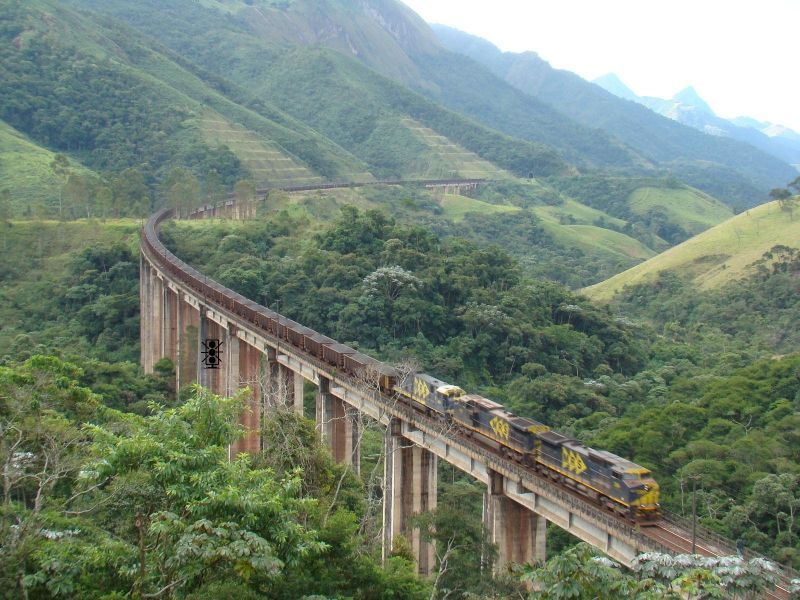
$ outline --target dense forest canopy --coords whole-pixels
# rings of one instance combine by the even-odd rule
[[[298,220],[283,212],[252,222],[217,222],[168,225],[163,236],[181,255],[221,281],[286,314],[390,361],[412,356],[427,370],[506,403],[514,409],[655,469],[670,509],[687,514],[691,478],[697,476],[701,522],[786,562],[797,563],[797,533],[789,515],[796,499],[798,401],[800,397],[800,356],[774,357],[710,331],[687,342],[679,335],[659,336],[648,325],[595,307],[556,284],[526,279],[508,254],[458,239],[440,239],[423,229],[398,224],[381,212],[346,209],[338,220],[310,240],[297,236]],[[279,434],[293,431],[298,443],[290,455],[306,468],[298,475],[287,462],[222,465],[214,459],[224,436],[236,434],[229,420],[239,400],[222,401],[202,392],[175,398],[172,365],[163,360],[153,376],[140,377],[133,363],[110,363],[102,344],[121,344],[118,356],[136,360],[138,336],[124,307],[136,298],[136,264],[129,248],[109,240],[72,255],[66,270],[59,271],[40,311],[63,314],[57,322],[30,321],[30,333],[5,348],[4,426],[21,429],[34,456],[50,426],[55,427],[72,453],[62,476],[42,488],[40,507],[28,482],[12,488],[7,517],[26,524],[25,537],[6,529],[8,587],[22,586],[53,597],[79,588],[98,595],[141,585],[127,565],[138,565],[139,541],[144,538],[146,554],[145,586],[150,590],[173,584],[184,597],[211,597],[220,593],[263,593],[286,598],[335,590],[358,597],[365,590],[403,589],[406,597],[428,597],[430,591],[414,575],[402,552],[388,570],[379,569],[373,543],[357,534],[371,518],[361,482],[345,477],[347,493],[329,497],[341,473],[314,441],[313,425],[285,417]],[[442,544],[452,539],[454,518],[464,547],[444,581],[465,592],[479,590],[484,581],[465,579],[487,554],[480,528],[480,489],[449,472],[443,478],[437,526]],[[208,485],[237,490],[220,513],[188,512],[177,505],[211,489],[187,487],[180,497],[162,497],[159,486],[178,484],[170,479],[148,481],[152,471],[137,471],[133,464],[157,464],[164,452],[175,459],[176,444],[190,448],[202,439],[207,469]],[[269,532],[251,528],[236,515],[251,494],[274,494],[279,488],[285,526],[293,524],[302,505],[303,559],[293,566],[289,545],[277,551]],[[38,289],[24,280],[29,270],[20,263],[3,275],[20,304]],[[208,546],[203,558],[184,556],[167,568],[159,558],[200,535]],[[250,548],[247,562],[214,558],[237,540],[235,548]],[[787,274],[777,262],[749,292],[755,299],[770,279]],[[30,403],[13,400],[38,397],[46,411],[29,417]],[[99,460],[104,466],[89,481],[77,476]],[[66,556],[81,556],[71,569],[56,570]],[[248,472],[262,480],[258,487],[240,469],[265,469]],[[55,351],[63,358],[41,358],[36,352]],[[264,575],[247,577],[256,560]],[[516,583],[497,581],[496,589],[512,590]],[[199,569],[203,560],[214,560],[215,570]],[[47,265],[32,249],[31,264]],[[105,573],[90,585],[85,573]],[[91,295],[77,292],[84,285],[95,285]],[[463,509],[474,506],[466,528]],[[147,524],[137,525],[136,514],[147,515]],[[54,540],[33,532],[56,531]],[[110,482],[91,491],[100,476]],[[357,573],[348,571],[357,554]],[[189,474],[175,468],[171,478]],[[336,517],[324,518],[334,504]]]

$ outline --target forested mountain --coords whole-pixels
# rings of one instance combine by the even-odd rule
[[[629,149],[598,130],[579,125],[551,107],[519,92],[476,63],[442,48],[426,24],[396,0],[357,4],[339,0],[312,2],[305,0],[283,4],[259,0],[247,5],[235,2],[222,2],[206,5],[186,0],[177,0],[166,5],[155,0],[133,3],[125,1],[69,0],[80,6],[84,6],[122,18],[185,56],[189,56],[207,69],[231,79],[258,94],[260,78],[268,72],[273,61],[298,48],[323,47],[335,50],[340,56],[340,77],[359,62],[451,109],[505,134],[555,147],[567,161],[584,165],[632,167],[648,163]],[[282,109],[290,110],[291,104],[281,104]]]
[[[757,204],[769,189],[792,179],[796,174],[787,163],[740,141],[703,134],[691,128],[659,115],[638,104],[618,97],[570,72],[554,69],[532,51],[520,54],[503,53],[487,41],[444,26],[435,26],[434,30],[448,48],[471,57],[490,68],[494,73],[525,93],[554,106],[572,119],[587,126],[598,128],[633,148],[648,160],[671,172],[688,183],[711,194],[738,209]]]

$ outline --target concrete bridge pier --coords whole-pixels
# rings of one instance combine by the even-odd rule
[[[316,398],[316,418],[317,428],[324,443],[328,446],[335,461],[340,464],[345,463],[350,465],[358,475],[360,471],[360,447],[358,443],[359,431],[356,411],[347,407],[344,401],[331,393],[331,381],[320,374],[318,392]],[[295,410],[298,410],[297,400],[295,397]],[[295,379],[295,384],[303,384]],[[302,411],[302,400],[299,407]]]
[[[489,471],[490,480],[484,498],[484,523],[489,534],[490,541],[498,547],[498,555],[494,567],[496,574],[505,571],[511,563],[529,563],[544,562],[546,558],[546,519],[506,496],[504,476],[493,471]]]
[[[177,341],[178,323],[177,314],[178,296],[165,282],[163,286],[163,307],[162,330],[161,336],[162,340],[161,355],[171,359],[175,365],[177,359]]]
[[[414,516],[435,509],[437,502],[437,490],[438,476],[436,455],[425,449],[401,437],[401,422],[393,418],[387,428],[385,443],[384,472],[384,483],[383,560],[387,559],[393,549],[397,536],[404,535],[411,545],[417,561],[418,572],[422,575],[429,575],[436,569],[435,548],[433,544],[425,541],[419,527],[414,527],[412,520]]]
[[[176,315],[177,324],[176,375],[176,385],[178,390],[197,381],[197,361],[196,356],[198,341],[199,312],[179,294]]]
[[[262,367],[262,353],[256,348],[241,339],[236,339],[235,343],[238,347],[232,354],[238,354],[238,365],[234,364],[236,376],[232,370],[230,377],[230,386],[236,385],[234,390],[248,386],[251,392],[247,397],[244,409],[239,418],[239,423],[245,428],[245,435],[231,446],[230,454],[232,458],[242,452],[256,453],[261,451],[261,420],[263,412],[262,379],[261,375]],[[230,355],[229,360],[233,361],[234,357]]]
[[[271,371],[274,383],[274,388],[277,400],[277,404],[291,409],[296,413],[300,415],[304,414],[303,406],[304,384],[304,379],[302,375],[296,372],[289,367],[275,361],[275,369]]]
[[[305,380],[302,374],[292,371],[293,401],[293,408],[295,413],[301,416],[304,416],[304,398]]]

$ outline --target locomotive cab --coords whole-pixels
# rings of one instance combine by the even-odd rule
[[[636,516],[644,518],[657,518],[659,514],[660,488],[649,470],[632,463],[625,468],[612,470],[612,475],[615,480],[620,482],[632,511]]]
[[[458,386],[447,384],[439,386],[436,390],[436,393],[449,398],[454,399],[459,398],[465,395],[465,391]]]

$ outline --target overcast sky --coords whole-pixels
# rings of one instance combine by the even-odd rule
[[[729,118],[741,115],[783,124],[800,132],[800,0],[546,0],[402,0],[429,22],[444,24],[487,39],[503,50],[517,52],[533,50],[555,67],[570,70],[589,80],[613,71],[637,94],[670,98],[682,88],[692,85],[718,115]]]

